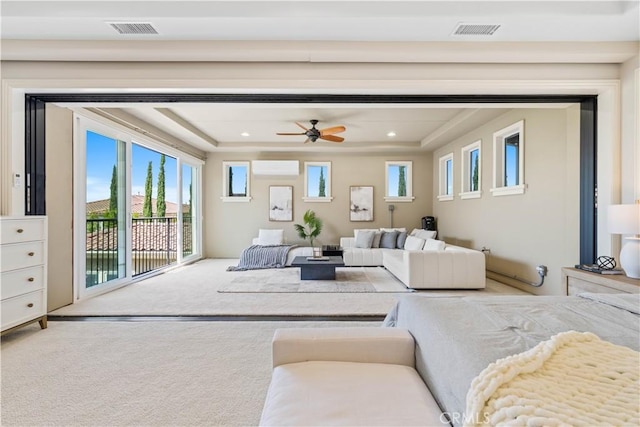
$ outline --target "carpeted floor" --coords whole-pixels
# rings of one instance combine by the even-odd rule
[[[54,311],[53,315],[75,316],[98,315],[108,316],[129,315],[385,315],[394,305],[398,294],[390,292],[347,293],[343,292],[321,293],[266,293],[262,292],[242,293],[218,292],[241,274],[250,272],[227,272],[226,267],[238,264],[236,259],[206,259],[191,265],[181,267],[94,298],[90,298]],[[486,289],[463,291],[455,290],[419,291],[419,293],[436,296],[491,295],[503,293],[515,294],[524,292],[488,279]],[[375,271],[386,276],[388,280],[398,282],[386,270],[373,267]],[[361,271],[362,267],[352,267],[353,271]]]
[[[48,330],[40,330],[36,323],[2,337],[2,377],[1,426],[242,426],[257,425],[271,375],[271,339],[276,328],[303,327],[379,326],[380,322],[92,322],[50,322]]]

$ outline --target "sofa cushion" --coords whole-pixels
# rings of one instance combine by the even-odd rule
[[[399,232],[396,243],[396,248],[401,249],[405,248],[404,247],[407,236],[407,232],[405,231]]]
[[[385,232],[395,231],[400,232],[405,232],[407,231],[406,228],[402,227],[398,228],[380,228],[380,231]]]
[[[260,426],[305,425],[385,426],[396,425],[422,425],[437,426],[450,424],[442,422],[445,418],[416,370],[408,366],[372,363],[314,361],[282,365],[275,368],[267,395],[260,422]]]
[[[423,250],[426,251],[442,251],[444,250],[446,245],[444,241],[432,239],[427,239],[424,245]]]
[[[412,236],[407,236],[404,246],[405,251],[406,250],[422,250],[425,243],[425,240],[418,237]]]
[[[284,243],[284,230],[280,229],[259,229],[258,240],[257,244],[262,245],[280,245]]]
[[[435,239],[437,235],[437,231],[428,230],[420,229],[414,229],[411,233],[410,235],[413,236],[421,238],[426,241],[428,239]]]
[[[375,230],[361,230],[356,234],[355,247],[358,248],[371,248],[372,243],[375,236]]]
[[[396,248],[398,231],[384,231],[381,237],[380,246],[381,248],[394,249]]]

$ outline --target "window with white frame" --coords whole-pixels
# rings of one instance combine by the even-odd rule
[[[330,202],[333,198],[331,195],[331,162],[305,162],[305,193],[303,199],[306,202]]]
[[[517,194],[523,194],[526,187],[524,181],[524,121],[522,120],[494,133],[494,148],[493,187],[491,191],[494,196],[510,195]]]
[[[462,164],[461,171],[461,191],[460,195],[461,199],[477,198],[481,197],[481,140],[479,140],[462,148],[461,151]]]
[[[449,201],[454,199],[453,190],[453,152],[439,158],[439,190],[438,201]]]
[[[225,202],[248,202],[251,200],[250,191],[250,163],[247,161],[225,161],[223,164],[223,196],[220,198]]]
[[[412,161],[387,161],[385,164],[386,188],[385,197],[385,201],[392,202],[410,202],[414,200],[412,192]]]

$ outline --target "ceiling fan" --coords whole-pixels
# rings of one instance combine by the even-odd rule
[[[308,129],[298,122],[294,122],[306,132],[298,133],[277,133],[277,135],[307,135],[307,138],[304,143],[315,142],[319,139],[337,143],[342,143],[345,139],[334,134],[343,132],[347,129],[343,126],[338,126],[322,129],[318,129],[315,127],[318,122],[319,121],[314,119],[309,121],[312,125],[311,129]]]

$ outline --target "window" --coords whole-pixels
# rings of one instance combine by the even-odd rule
[[[517,194],[523,194],[526,187],[524,183],[524,121],[520,121],[494,133],[494,159],[493,188],[491,191],[494,196],[510,195]]]
[[[453,200],[453,152],[439,158],[439,190],[438,201],[448,201]]]
[[[385,201],[402,202],[410,202],[414,200],[412,193],[412,161],[385,161],[386,183]]]
[[[304,202],[330,202],[333,198],[331,195],[331,162],[305,162],[305,194],[303,198]]]
[[[461,191],[460,195],[461,199],[477,198],[481,197],[481,140],[479,140],[462,148],[461,153],[462,157],[461,180]]]
[[[223,195],[221,199],[226,202],[248,202],[251,200],[250,193],[250,169],[249,162],[241,161],[236,162],[223,162]]]

